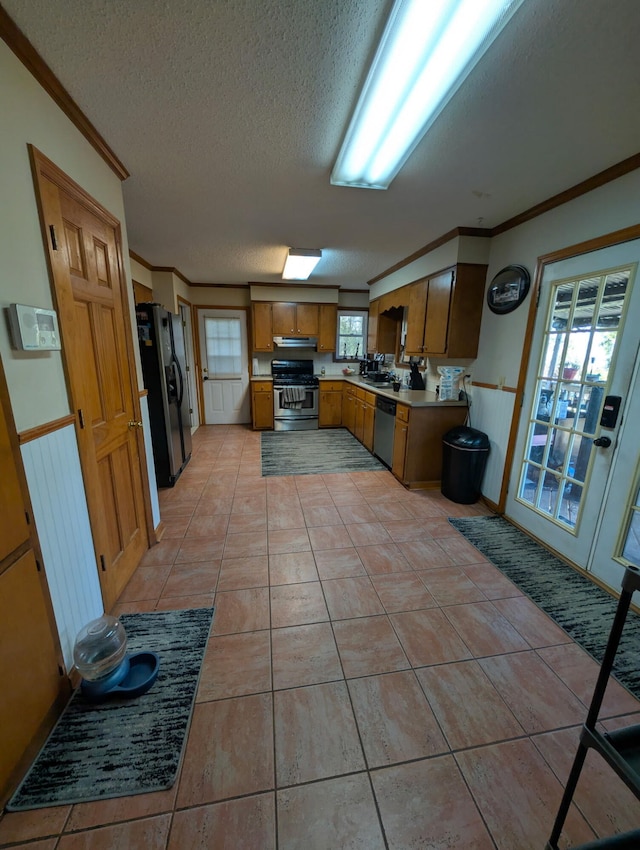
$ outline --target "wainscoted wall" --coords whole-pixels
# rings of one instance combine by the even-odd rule
[[[53,607],[65,664],[69,672],[73,665],[73,647],[76,635],[84,624],[104,613],[74,426],[69,425],[21,445],[21,450]]]
[[[153,524],[156,530],[161,520],[154,462],[148,405],[148,399],[146,395],[140,395],[140,405],[146,454],[149,485],[152,512]]]
[[[490,389],[473,385],[472,390],[472,404],[470,414],[472,427],[479,429],[489,436],[491,448],[482,485],[482,494],[493,503],[499,503],[503,472],[505,465],[505,458],[514,406],[515,393],[494,389]]]

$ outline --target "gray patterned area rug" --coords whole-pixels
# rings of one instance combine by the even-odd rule
[[[283,476],[287,475],[345,473],[364,471],[383,471],[387,468],[344,428],[307,431],[283,431],[263,432],[261,436],[262,476]]]
[[[167,789],[175,782],[195,700],[202,662],[213,618],[213,608],[173,611],[123,615],[121,619],[128,637],[128,651],[154,650],[160,661],[158,679],[147,693],[134,699],[111,698],[101,703],[90,703],[77,690],[29,771],[7,806],[9,812],[131,795]]]
[[[521,531],[502,518],[495,517],[450,518],[449,522],[487,558],[509,578],[599,663],[602,661],[618,601],[590,580],[553,555]],[[640,616],[630,610],[627,618],[613,668],[614,677],[640,699]]]

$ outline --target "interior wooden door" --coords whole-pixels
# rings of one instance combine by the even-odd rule
[[[44,157],[33,151],[43,226],[54,284],[59,315],[65,364],[74,408],[77,413],[77,430],[84,480],[105,610],[109,610],[122,591],[149,545],[144,512],[143,481],[137,433],[142,426],[138,401],[131,375],[133,359],[130,332],[127,338],[126,289],[121,263],[119,223]]]

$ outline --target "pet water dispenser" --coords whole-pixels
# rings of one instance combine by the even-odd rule
[[[122,697],[136,697],[148,691],[157,678],[159,666],[158,656],[154,652],[145,651],[127,655],[127,634],[121,622],[113,616],[104,615],[85,625],[78,634],[73,652],[75,666],[82,676],[81,691],[84,696],[93,701],[100,701],[112,695]]]

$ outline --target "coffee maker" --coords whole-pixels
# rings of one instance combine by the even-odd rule
[[[361,360],[359,363],[359,375],[362,376],[366,376],[368,369],[368,361],[366,360]]]

